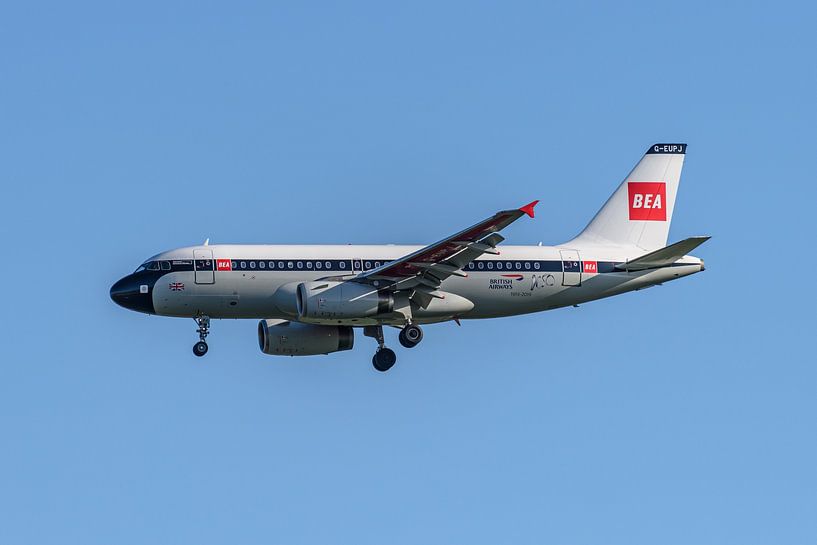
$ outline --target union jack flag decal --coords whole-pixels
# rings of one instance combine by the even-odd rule
[[[171,283],[170,282],[169,287],[171,291],[183,291],[185,287],[184,283],[178,282],[174,282],[176,283]]]

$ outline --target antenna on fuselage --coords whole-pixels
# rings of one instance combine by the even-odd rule
[[[207,238],[206,238],[203,244],[204,246],[208,246],[209,245],[209,241],[210,241],[209,237]]]

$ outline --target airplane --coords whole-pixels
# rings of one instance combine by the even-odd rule
[[[567,307],[657,285],[703,271],[704,260],[686,255],[711,237],[696,236],[666,245],[687,144],[654,144],[580,234],[568,242],[554,246],[498,246],[505,239],[499,232],[523,216],[533,217],[537,200],[516,209],[505,210],[428,246],[372,245],[212,245],[207,241],[201,245],[175,249],[154,255],[110,288],[111,300],[127,309],[152,315],[194,318],[200,340],[192,347],[196,357],[206,354],[211,319],[259,319],[258,340],[261,351],[268,355],[311,356],[349,350],[354,346],[355,329],[376,340],[378,348],[371,360],[376,371],[388,371],[396,362],[395,352],[385,346],[383,326],[399,328],[398,340],[403,347],[414,348],[423,340],[422,324],[513,316]]]

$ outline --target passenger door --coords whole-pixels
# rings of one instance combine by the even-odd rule
[[[196,249],[194,252],[194,259],[195,281],[196,284],[214,284],[214,264],[212,250],[204,249]]]
[[[581,265],[579,252],[575,250],[560,250],[563,273],[563,286],[581,286]]]

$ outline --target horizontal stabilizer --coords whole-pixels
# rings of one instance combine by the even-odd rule
[[[711,238],[708,236],[701,236],[697,237],[691,237],[660,249],[646,254],[628,262],[616,265],[616,269],[630,271],[638,271],[663,267],[670,265],[674,263]]]

